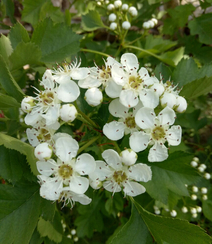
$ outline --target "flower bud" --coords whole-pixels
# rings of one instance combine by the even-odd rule
[[[196,218],[198,216],[197,213],[195,213],[191,215],[193,216],[191,217]]]
[[[191,166],[195,168],[196,167],[198,166],[198,163],[195,161],[191,161]]]
[[[144,30],[145,29],[149,29],[150,27],[149,23],[148,22],[144,22],[143,25]]]
[[[114,5],[113,4],[109,4],[107,7],[108,10],[110,11],[114,9]]]
[[[73,238],[74,242],[78,242],[79,238],[76,236]]]
[[[126,149],[120,153],[120,155],[122,162],[126,165],[131,165],[135,164],[135,163],[137,159],[137,155],[133,150],[129,149]]]
[[[125,20],[122,24],[122,28],[128,30],[131,26],[130,22],[126,21]]]
[[[172,217],[176,217],[177,215],[177,214],[176,210],[172,210],[171,212],[170,210],[170,214]]]
[[[62,105],[62,107],[60,109],[60,116],[63,121],[68,122],[72,122],[76,117],[78,113],[74,105],[70,104],[64,104],[66,105]]]
[[[199,166],[198,169],[199,172],[204,172],[205,168],[204,170],[204,167]]]
[[[211,177],[212,176],[208,173],[205,173],[204,176],[204,178],[209,180]]]
[[[161,212],[159,209],[157,209],[153,212],[155,212],[155,214],[159,215]]]
[[[176,106],[176,96],[174,94],[165,92],[162,96],[160,100],[161,101],[161,105],[164,107],[169,106],[167,107],[173,108],[174,106],[175,104]]]
[[[192,191],[196,193],[197,191],[198,193],[198,187],[194,186],[192,187]]]
[[[115,8],[118,8],[122,6],[122,1],[118,0],[116,0],[114,3]]]
[[[202,200],[207,200],[208,199],[207,195],[203,195],[202,198]]]
[[[153,21],[151,20],[147,21],[149,22],[150,28],[153,28],[155,25]]]
[[[34,101],[33,97],[29,96],[28,96],[24,98],[21,103],[21,108],[25,113],[29,113],[32,109],[34,106]]]
[[[199,158],[198,157],[194,157],[193,160],[194,161],[198,163],[199,162]]]
[[[200,167],[204,168],[204,170],[208,167],[204,164],[200,164]]]
[[[46,143],[42,143],[38,145],[35,149],[34,154],[37,159],[41,160],[41,161],[50,159],[52,154],[52,149],[50,145],[49,144],[45,142]]]
[[[74,229],[72,229],[71,232],[72,235],[75,235],[76,234],[76,230]]]
[[[123,4],[122,6],[122,10],[125,11],[127,11],[129,7],[128,4]]]
[[[191,214],[196,214],[197,212],[196,208],[191,207],[190,210]]]
[[[187,213],[188,211],[187,207],[185,206],[183,206],[181,210],[182,210],[183,213]]]
[[[198,213],[202,212],[202,208],[200,206],[196,206],[197,211]]]
[[[181,96],[177,96],[176,99],[176,107],[177,105],[176,110],[177,112],[181,113],[185,112],[185,111],[187,108],[187,102],[185,98]]]
[[[110,22],[114,22],[116,19],[116,15],[113,13],[112,12],[109,16],[109,20]]]
[[[113,22],[110,24],[110,29],[113,30],[115,30],[117,27],[117,23]]]
[[[202,195],[203,194],[207,194],[208,191],[206,187],[202,187],[201,190]]]
[[[86,91],[85,95],[85,99],[90,106],[97,106],[102,102],[103,98],[102,92],[97,88],[93,87],[95,88],[91,88]]]
[[[129,13],[134,17],[138,15],[138,12],[136,8],[132,6],[132,7],[129,8]]]
[[[150,20],[154,22],[154,25],[157,25],[158,24],[158,20],[155,18],[153,18]]]
[[[197,200],[197,195],[193,194],[191,196],[192,201],[193,200]]]

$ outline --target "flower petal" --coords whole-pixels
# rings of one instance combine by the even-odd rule
[[[83,205],[87,205],[91,203],[92,199],[88,197],[84,194],[72,194],[72,199],[74,202],[78,202],[82,204]]]
[[[116,151],[112,149],[107,149],[109,150],[105,150],[102,154],[102,156],[105,160],[109,166],[116,170],[118,170],[122,168],[122,164],[121,159],[119,155]]]
[[[118,83],[116,83],[111,79],[109,79],[106,85],[105,90],[106,93],[109,97],[114,98],[120,97],[119,96],[122,89],[122,86],[117,84]]]
[[[84,79],[88,76],[89,72],[90,72],[88,68],[83,67],[81,68],[75,68],[71,70],[71,78],[75,80],[79,80]]]
[[[166,160],[168,157],[168,149],[163,145],[161,145],[157,143],[155,143],[153,147],[150,149],[148,157],[148,161],[151,162],[160,162]]]
[[[139,94],[139,97],[141,101],[142,102],[144,107],[154,108],[158,106],[159,102],[159,94],[156,92],[152,90],[148,89],[142,89]]]
[[[47,69],[44,74],[42,78],[42,82],[41,80],[40,85],[43,85],[45,89],[53,89],[54,87],[54,81],[53,81],[54,79],[52,75],[52,74],[51,70]]]
[[[50,200],[54,201],[59,199],[60,193],[62,190],[62,181],[56,181],[54,178],[54,181],[51,177],[52,180],[42,184],[40,190],[40,195],[44,198],[48,200]]]
[[[132,53],[126,53],[122,55],[121,58],[121,62],[127,72],[130,72],[132,70],[138,70],[139,66],[139,65],[138,61],[137,56]]]
[[[132,196],[133,196],[133,197],[141,194],[145,192],[146,191],[145,187],[140,184],[136,182],[130,181],[131,182],[127,181],[126,183],[123,183],[123,188],[124,186],[123,192],[124,190],[125,195]]]
[[[153,109],[152,108],[144,107],[139,109],[135,116],[135,121],[138,126],[142,129],[148,129],[153,127],[154,126],[155,114]]]
[[[181,127],[179,125],[177,126],[173,126],[167,131],[167,135],[166,135],[168,143],[173,146],[176,146],[180,144],[181,143],[182,131]]]
[[[36,162],[37,168],[39,173],[46,176],[50,176],[54,173],[57,168],[58,167],[56,162],[52,159],[50,159],[46,161],[38,161]]]
[[[120,117],[118,118],[122,117],[124,118],[127,116],[125,116],[128,112],[128,107],[127,109],[124,105],[120,103],[119,99],[116,99],[114,100],[110,103],[108,108],[110,113],[115,117]]]
[[[78,157],[77,157],[75,165],[75,170],[81,175],[88,175],[92,173],[95,169],[96,168],[96,164],[94,159],[91,155],[87,153],[84,153],[82,154]]]
[[[48,126],[56,123],[58,119],[59,115],[60,104],[56,104],[55,106],[51,107],[50,106],[46,114],[42,114],[42,116],[46,121],[46,125]]]
[[[40,134],[33,128],[27,128],[26,132],[29,143],[34,147],[35,147],[40,143],[38,139],[37,140],[37,136]]]
[[[139,101],[137,93],[133,90],[127,89],[126,90],[122,90],[120,94],[120,102],[125,106],[128,108],[135,107],[138,103]]]
[[[146,68],[143,67],[142,66],[138,72],[139,75],[142,80],[145,80],[150,77],[148,72]]]
[[[98,180],[103,181],[107,178],[111,176],[112,176],[114,171],[112,170],[111,169],[104,161],[98,160],[96,162],[96,167],[94,172],[89,175],[89,178],[92,178],[94,180]]]
[[[129,140],[130,148],[136,152],[138,152],[142,151],[146,149],[149,143],[150,137],[151,136],[142,131],[139,132],[133,132],[132,135],[131,135]]]
[[[138,164],[132,165],[129,169],[129,171],[128,176],[132,179],[136,180],[137,181],[147,182],[152,179],[152,173],[151,169],[148,165],[140,163],[136,163]]]
[[[126,126],[125,125],[123,122],[111,121],[113,122],[108,123],[104,125],[103,130],[104,135],[105,135],[111,140],[117,141],[117,140],[121,139],[124,135],[124,131]]]
[[[24,120],[27,125],[29,125],[34,126],[38,121],[42,119],[42,118],[38,110],[37,110],[34,112],[33,110],[25,116]]]
[[[70,80],[70,81],[64,84],[60,84],[60,85],[57,92],[58,94],[58,99],[59,99],[64,102],[72,102],[76,100],[79,96],[80,95],[80,91],[78,86],[74,81]]]
[[[174,124],[175,119],[176,115],[173,109],[172,109],[167,106],[167,107],[164,108],[158,115],[159,116],[157,116],[161,124],[162,125],[166,125],[166,124],[170,125]]]
[[[116,192],[120,192],[121,191],[121,187],[116,183],[112,181],[105,181],[103,184],[103,186],[107,191],[115,193]]]
[[[128,77],[126,75],[125,71],[124,71],[122,66],[120,65],[122,64],[115,64],[112,66],[111,73],[112,77],[115,82],[119,85],[124,86],[126,83],[128,79]]]
[[[78,176],[73,176],[69,184],[69,189],[74,192],[78,194],[82,194],[85,193],[89,186],[89,180],[87,178]]]

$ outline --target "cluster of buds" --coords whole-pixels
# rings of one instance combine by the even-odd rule
[[[191,164],[192,167],[197,168],[197,169],[202,175],[205,179],[210,180],[211,178],[211,174],[207,172],[204,171],[208,168],[207,167],[205,164],[200,164],[199,159],[198,157],[194,157],[190,164]]]
[[[143,28],[146,29],[154,28],[158,23],[158,20],[156,18],[152,18],[152,19],[147,21],[143,23]]]
[[[130,19],[137,16],[138,14],[138,13],[137,9],[133,6],[130,7],[128,4],[122,4],[122,1],[118,0],[117,0],[113,2],[115,3],[111,3],[107,6],[107,10],[110,12],[113,12],[109,15],[108,19],[110,23],[110,29],[113,30],[119,29],[121,28],[125,30],[128,30],[131,26]],[[121,22],[121,26],[119,26],[120,24]]]

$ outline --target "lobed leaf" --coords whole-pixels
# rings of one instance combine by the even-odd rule
[[[89,14],[83,15],[82,16],[82,25],[83,29],[87,31],[91,31],[95,30],[99,28],[104,28],[105,26],[102,21],[100,15],[97,11],[93,10],[92,10],[87,13]]]

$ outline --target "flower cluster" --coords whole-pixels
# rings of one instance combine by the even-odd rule
[[[185,99],[179,95],[179,91],[168,81],[164,83],[161,78],[160,82],[155,76],[150,76],[146,68],[139,66],[137,57],[131,53],[121,55],[120,63],[110,56],[104,61],[104,65],[100,69],[97,64],[90,68],[80,67],[80,62],[65,63],[51,70],[46,70],[39,84],[44,87],[39,91],[36,87],[35,97],[28,96],[23,99],[21,106],[26,115],[24,119],[26,124],[33,127],[26,130],[29,143],[35,148],[34,153],[37,159],[38,178],[41,186],[40,193],[42,197],[52,201],[61,201],[72,206],[77,202],[88,205],[92,200],[85,194],[90,185],[94,189],[98,189],[103,186],[108,191],[114,193],[123,191],[125,196],[136,196],[145,192],[142,182],[148,182],[152,177],[151,168],[137,160],[139,151],[140,152],[150,147],[148,158],[149,162],[156,162],[165,160],[168,156],[168,145],[177,146],[181,141],[182,131],[180,125],[173,125],[176,117],[176,112],[183,112],[186,108],[187,104]],[[87,115],[78,109],[77,102],[81,89],[87,89],[84,97],[88,104],[97,111],[104,99],[110,100],[108,108],[110,115],[109,120],[105,122],[102,128]],[[129,135],[129,149],[120,150],[117,143],[116,150],[107,147],[102,150],[101,158],[96,159],[89,153],[80,153],[98,139],[110,140],[115,141],[122,139],[125,135]],[[98,135],[86,144],[82,143],[82,149],[75,138],[68,134],[59,132],[60,126],[66,124],[70,126],[75,124],[75,120],[80,120],[80,131],[85,125],[89,126],[89,130],[93,129],[93,133]],[[118,1],[114,1],[114,6],[120,9],[118,5]]]

